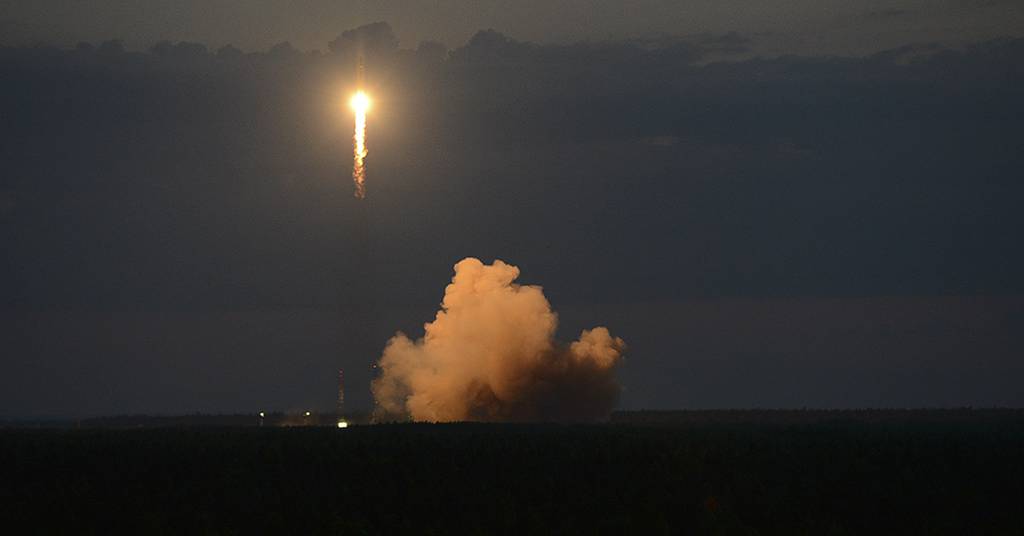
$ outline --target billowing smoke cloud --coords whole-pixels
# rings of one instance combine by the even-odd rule
[[[489,266],[474,258],[466,258],[454,266],[455,274],[433,322],[425,324],[425,337],[414,341],[400,333],[389,341],[379,362],[382,374],[372,385],[379,419],[409,418],[427,421],[571,421],[606,418],[616,402],[621,389],[614,377],[614,369],[621,359],[624,343],[603,327],[583,331],[578,340],[566,346],[554,341],[557,319],[540,287],[514,284],[520,270],[497,259]]]

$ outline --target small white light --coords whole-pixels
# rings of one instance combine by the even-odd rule
[[[348,423],[347,422],[343,420],[339,420],[337,423],[337,427],[340,429],[346,428],[348,427]]]
[[[312,414],[308,411],[306,411],[305,414],[306,417],[310,416]]]
[[[261,411],[259,414],[259,415],[261,418],[265,417],[265,413]]]

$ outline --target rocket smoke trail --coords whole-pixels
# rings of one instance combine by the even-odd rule
[[[616,402],[621,389],[614,376],[625,346],[604,327],[583,331],[578,340],[567,345],[554,341],[557,318],[540,287],[514,284],[520,270],[497,259],[491,266],[471,257],[459,262],[434,321],[426,324],[424,337],[415,341],[400,333],[389,341],[378,364],[382,373],[372,384],[379,420],[407,419],[426,421],[581,421],[606,419]]]
[[[365,141],[366,113],[370,104],[368,96],[362,91],[358,91],[352,98],[350,103],[355,113],[354,150],[354,156],[353,179],[355,186],[355,197],[361,199],[365,198],[366,193],[365,184],[365,159],[367,155],[367,151]]]
[[[364,199],[366,195],[365,180],[365,159],[367,155],[365,140],[366,113],[370,106],[370,100],[367,94],[361,89],[365,81],[365,61],[362,43],[360,43],[357,55],[357,63],[356,80],[359,88],[349,101],[354,112],[355,120],[353,142],[354,157],[353,172],[353,179],[355,187],[355,198]]]

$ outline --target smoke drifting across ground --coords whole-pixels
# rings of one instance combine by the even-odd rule
[[[554,340],[558,320],[539,286],[518,285],[519,268],[497,260],[489,266],[474,258],[467,258],[454,265],[455,274],[433,322],[425,324],[425,337],[414,341],[400,332],[389,341],[379,362],[383,374],[372,384],[379,419],[411,419],[425,421],[572,421],[604,419],[611,412],[621,390],[613,374],[625,347],[623,340],[612,337],[604,326],[583,331],[577,341],[563,346]]]

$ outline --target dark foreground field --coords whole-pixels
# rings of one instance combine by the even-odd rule
[[[28,533],[251,534],[543,534],[675,534],[681,532],[732,534],[1024,534],[1024,411],[950,411],[946,412],[701,412],[620,414],[608,425],[552,425],[414,424],[321,428],[190,427],[137,429],[0,429],[0,527],[29,528]]]

